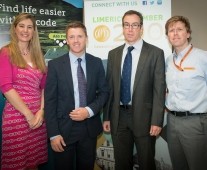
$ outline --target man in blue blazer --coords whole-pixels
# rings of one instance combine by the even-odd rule
[[[50,140],[51,146],[54,152],[55,164],[55,169],[60,170],[72,170],[76,167],[76,170],[93,170],[96,153],[96,147],[97,137],[102,131],[102,125],[100,117],[100,113],[109,95],[109,91],[106,82],[104,68],[101,59],[93,56],[85,52],[87,40],[87,32],[85,27],[81,22],[75,21],[68,24],[66,28],[66,40],[69,47],[69,53],[66,54],[56,59],[49,61],[48,66],[48,72],[45,91],[45,110],[47,129]]]

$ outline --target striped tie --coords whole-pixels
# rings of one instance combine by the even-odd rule
[[[80,101],[79,106],[81,107],[85,107],[86,105],[86,96],[87,88],[87,84],[83,69],[82,70],[81,63],[82,59],[80,58],[78,58],[77,61],[78,61],[77,74],[78,81],[79,97],[79,103]]]

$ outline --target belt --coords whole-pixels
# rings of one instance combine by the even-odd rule
[[[199,116],[207,114],[207,113],[190,113],[189,111],[183,112],[173,111],[169,111],[169,113],[174,114],[172,115],[180,117],[187,116]]]
[[[121,108],[125,110],[128,110],[132,108],[132,106],[130,105],[120,105],[120,109]]]

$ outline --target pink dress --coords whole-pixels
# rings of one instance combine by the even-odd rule
[[[6,102],[5,107],[3,111],[2,124],[2,145],[1,166],[2,170],[24,170],[27,168],[34,168],[38,165],[47,161],[48,157],[47,148],[47,141],[46,126],[44,121],[43,125],[39,128],[34,130],[30,129],[24,115],[18,111],[7,101]],[[40,71],[31,67],[24,69],[19,68],[11,64],[9,60],[7,51],[8,50],[4,49],[0,51],[0,90],[4,93],[13,88],[17,91],[23,100],[34,114],[40,109],[41,99],[41,92],[44,87],[46,75],[41,73]]]

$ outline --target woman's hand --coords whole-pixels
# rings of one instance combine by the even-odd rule
[[[36,112],[35,116],[34,114],[33,117],[31,119],[27,119],[29,125],[31,129],[35,129],[40,127],[41,126],[42,126],[44,119],[44,110],[38,110],[40,111]]]

